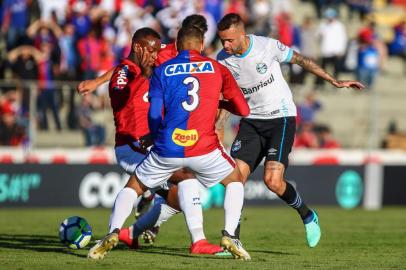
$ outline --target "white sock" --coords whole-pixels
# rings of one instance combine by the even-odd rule
[[[225,211],[225,229],[229,234],[233,236],[235,235],[235,231],[238,225],[242,210],[244,198],[244,188],[242,182],[232,182],[227,185],[225,191],[224,209]]]
[[[166,204],[161,204],[160,214],[154,226],[154,227],[159,226],[173,216],[179,213],[180,211]]]
[[[138,196],[136,200],[134,202],[134,206],[133,206],[135,210],[136,212],[137,210],[138,204],[139,204],[142,198],[142,196]]]
[[[200,201],[199,188],[199,182],[195,179],[189,179],[183,181],[178,184],[178,193],[179,203],[182,210],[184,214],[189,231],[192,239],[192,244],[198,241],[206,238],[204,234],[203,227],[203,215]]]
[[[136,200],[138,196],[135,190],[128,187],[124,187],[118,194],[115,201],[110,218],[109,227],[109,234],[115,229],[121,229],[124,223],[128,217],[131,213]]]

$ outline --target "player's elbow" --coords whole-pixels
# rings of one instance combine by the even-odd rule
[[[240,111],[240,116],[245,117],[249,115],[250,114],[250,110],[248,105],[244,106],[243,106]]]

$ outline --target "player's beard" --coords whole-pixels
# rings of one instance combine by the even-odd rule
[[[239,45],[234,48],[232,48],[232,54],[238,55],[242,55],[243,53],[243,48],[241,44]]]

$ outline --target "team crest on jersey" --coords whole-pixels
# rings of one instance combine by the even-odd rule
[[[203,61],[205,62],[200,62],[184,63],[168,65],[165,69],[165,74],[166,76],[170,76],[186,74],[207,73],[214,73],[214,69],[212,63],[208,61]]]
[[[198,134],[197,130],[194,129],[190,130],[184,130],[177,128],[176,128],[172,134],[172,139],[174,143],[180,146],[186,147],[187,146],[192,146],[197,142],[199,137]]]
[[[257,72],[261,74],[262,74],[266,73],[267,69],[267,65],[264,63],[257,63],[256,68]]]
[[[117,90],[119,90],[124,88],[127,85],[128,81],[128,71],[129,73],[128,65],[124,65],[118,72],[118,75],[116,81],[116,86],[112,89]]]
[[[238,152],[241,148],[241,140],[238,140],[234,141],[234,142],[231,149],[232,152]]]

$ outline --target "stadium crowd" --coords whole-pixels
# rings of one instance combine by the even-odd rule
[[[47,114],[51,112],[55,128],[60,132],[63,128],[83,130],[86,145],[103,145],[105,141],[105,127],[93,120],[92,114],[106,106],[107,87],[101,87],[94,95],[86,96],[79,104],[75,102],[75,83],[82,80],[92,79],[108,70],[129,53],[132,34],[140,27],[150,27],[160,32],[163,44],[173,41],[182,20],[190,14],[197,13],[204,15],[208,22],[208,31],[205,37],[206,55],[214,57],[220,47],[216,32],[216,24],[224,14],[232,12],[239,13],[247,25],[250,33],[274,37],[308,57],[319,61],[322,67],[331,70],[336,77],[341,72],[353,72],[357,78],[371,89],[380,71],[385,71],[385,65],[388,55],[400,57],[406,62],[406,19],[401,20],[393,25],[393,37],[388,44],[376,30],[376,24],[368,14],[374,11],[373,0],[301,0],[314,5],[314,17],[306,16],[300,25],[293,20],[295,0],[208,0],[202,1],[178,0],[1,0],[0,21],[1,25],[0,44],[0,80],[17,80],[17,85],[2,85],[0,93],[0,145],[21,145],[27,139],[28,116],[30,109],[30,99],[35,98],[39,130],[49,130]],[[299,120],[299,129],[296,147],[319,148],[330,148],[339,147],[339,143],[333,139],[329,127],[315,123],[315,115],[322,107],[311,92],[302,103],[298,104]],[[356,12],[364,23],[355,37],[350,38],[343,22],[353,20]],[[286,68],[291,83],[302,84],[308,74],[295,65]],[[63,99],[60,82],[69,82],[71,94],[68,101]],[[33,88],[24,82],[35,81],[38,88],[36,97],[30,97]],[[70,107],[67,119],[61,119],[60,112],[62,106]],[[383,1],[388,5],[406,5],[406,1]],[[315,80],[314,90],[323,87],[323,81]],[[348,6],[348,19],[339,12]]]

